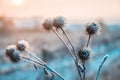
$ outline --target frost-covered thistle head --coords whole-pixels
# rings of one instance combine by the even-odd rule
[[[24,51],[28,49],[29,47],[29,46],[28,42],[24,40],[22,40],[18,41],[18,43],[16,45],[17,49],[20,51]]]
[[[44,23],[42,24],[44,28],[44,29],[48,31],[52,29],[53,25],[52,23],[53,23],[52,19],[48,18],[49,19],[45,19]]]
[[[20,59],[20,54],[19,56],[20,52],[21,51],[16,50],[16,46],[15,45],[11,45],[6,48],[6,52],[5,52],[8,57],[9,57],[12,62],[18,62]]]
[[[7,56],[11,56],[12,53],[16,50],[16,46],[14,45],[11,45],[7,46],[6,50],[6,54]]]
[[[54,27],[57,29],[58,29],[63,27],[65,23],[65,18],[61,16],[54,18],[53,23]]]
[[[10,58],[12,62],[19,62],[21,58],[19,54],[20,54],[20,51],[16,50],[12,53],[12,56]]]
[[[89,23],[86,25],[86,29],[85,29],[87,34],[90,35],[95,35],[99,33],[100,32],[100,28],[101,28],[100,24],[96,22],[91,22],[93,23]]]
[[[83,48],[79,50],[78,53],[78,58],[83,62],[87,61],[90,57],[91,50],[87,48]]]

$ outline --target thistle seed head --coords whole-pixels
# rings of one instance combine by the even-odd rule
[[[10,57],[10,59],[12,62],[16,62],[15,63],[20,61],[20,58],[21,60],[19,53],[20,55],[20,51],[16,50],[15,50]]]
[[[10,45],[6,48],[6,52],[5,52],[7,56],[11,56],[12,53],[16,50],[16,46],[14,45]]]
[[[79,59],[83,62],[87,61],[90,57],[91,50],[87,48],[83,48],[78,51],[78,55]]]
[[[99,23],[95,22],[91,22],[93,23],[89,23],[86,25],[86,29],[85,29],[88,35],[91,35],[98,34],[101,27]]]
[[[24,51],[28,49],[29,47],[29,46],[28,42],[24,40],[19,40],[21,41],[18,41],[17,45],[16,45],[18,50],[20,51]]]
[[[58,29],[63,27],[65,23],[65,18],[61,16],[54,18],[53,23],[54,27],[57,29]]]
[[[53,25],[52,23],[54,22],[49,18],[47,19],[46,19],[42,25],[43,25],[44,29],[48,31],[52,29]]]
[[[15,45],[12,45],[8,46],[6,50],[6,54],[12,62],[16,62],[15,63],[19,61],[20,59],[20,54],[19,56],[20,52],[21,51],[16,50],[16,46]]]

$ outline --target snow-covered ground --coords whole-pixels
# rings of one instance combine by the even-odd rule
[[[31,47],[30,48],[34,53],[43,59],[48,63],[50,67],[54,69],[58,72],[65,77],[65,80],[78,80],[78,74],[75,67],[74,63],[72,59],[69,55],[67,50],[60,40],[52,33],[38,32],[32,32],[22,33],[18,32],[20,33],[2,34],[0,34],[0,80],[43,80],[48,80],[43,78],[45,76],[41,68],[37,70],[34,69],[33,65],[23,62],[17,63],[19,64],[14,64],[9,61],[4,54],[5,49],[7,45],[11,44],[15,44],[18,40],[24,39],[28,41],[29,42]],[[120,80],[120,58],[119,60],[120,54],[120,33],[117,28],[117,30],[116,31],[114,26],[114,30],[112,30],[105,32],[99,36],[97,37],[92,37],[90,45],[93,51],[93,53],[90,60],[88,61],[86,65],[87,67],[87,77],[89,77],[89,79],[87,80],[93,80],[93,79],[95,76],[98,68],[104,56],[104,55],[108,54],[109,56],[109,57],[105,64],[104,64],[100,80]],[[69,35],[76,47],[76,51],[77,50],[82,46],[86,44],[85,42],[86,42],[87,37],[88,36],[84,35],[82,31],[76,31],[72,32],[68,32]],[[42,53],[42,48],[45,47],[46,53]],[[60,80],[57,76],[56,79],[56,80]],[[115,72],[111,72],[114,71],[115,69]]]

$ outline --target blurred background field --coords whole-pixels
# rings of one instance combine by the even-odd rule
[[[35,70],[33,65],[22,61],[19,63],[15,64],[10,61],[6,56],[4,53],[7,46],[11,44],[15,44],[20,40],[25,40],[29,42],[31,51],[46,62],[54,69],[58,72],[65,77],[65,80],[78,80],[79,78],[73,61],[68,52],[66,48],[53,32],[46,32],[46,31],[42,29],[42,23],[46,17],[54,17],[61,15],[65,17],[66,17],[67,21],[65,22],[67,22],[64,28],[67,33],[74,44],[77,52],[81,47],[82,47],[86,45],[87,40],[88,36],[85,34],[84,29],[86,23],[93,20],[97,20],[102,26],[102,30],[101,35],[92,37],[91,41],[90,46],[93,51],[91,58],[87,63],[87,76],[88,80],[94,80],[96,75],[97,70],[104,56],[108,53],[109,57],[107,61],[104,65],[100,76],[100,80],[120,80],[120,15],[120,11],[118,7],[120,7],[120,3],[119,0],[100,0],[102,1],[96,0],[89,0],[91,1],[83,0],[85,1],[79,0],[69,0],[71,1],[66,0],[64,3],[64,0],[58,1],[53,0],[52,2],[45,0],[46,1],[30,0],[31,1],[25,0],[0,0],[0,10],[1,8],[0,15],[0,80],[48,80],[45,75],[42,69]],[[55,77],[56,80],[61,80],[57,77]],[[62,8],[61,6],[62,2],[64,4]],[[102,7],[102,3],[103,5],[105,7]],[[78,10],[73,10],[73,9],[77,9]],[[9,1],[11,2],[13,3],[9,3]],[[68,4],[65,3],[68,2]]]

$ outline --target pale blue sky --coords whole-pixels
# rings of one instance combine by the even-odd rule
[[[101,17],[106,19],[115,18],[120,18],[120,0],[22,0],[22,4],[20,5],[15,5],[15,3],[13,3],[13,0],[1,0],[2,2],[0,4],[0,10],[1,8],[0,12],[3,13],[3,12],[7,14],[6,15],[22,17],[27,16],[25,17],[31,16],[35,16],[35,15],[39,16],[48,17],[52,17],[60,15],[71,18],[85,18],[83,19],[90,18],[94,18]]]

